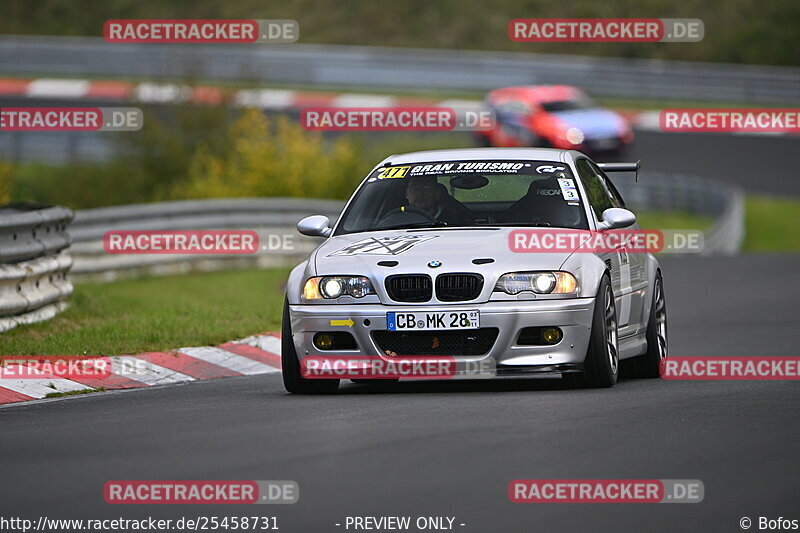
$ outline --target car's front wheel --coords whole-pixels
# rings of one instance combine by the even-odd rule
[[[584,364],[584,373],[564,373],[564,378],[570,386],[586,386],[596,388],[612,387],[617,381],[619,373],[618,326],[614,296],[608,276],[604,276],[598,289],[593,317],[589,346]]]
[[[308,379],[303,377],[292,336],[288,299],[285,299],[282,321],[281,346],[281,358],[283,382],[286,390],[291,393],[302,394],[331,394],[337,391],[339,384],[339,379]]]

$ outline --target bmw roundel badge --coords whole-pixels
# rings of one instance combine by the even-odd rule
[[[441,261],[435,260],[431,261],[427,264],[430,268],[437,268],[441,266],[442,265]]]

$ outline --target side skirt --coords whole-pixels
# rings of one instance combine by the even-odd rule
[[[643,333],[622,338],[619,339],[620,360],[622,360],[641,355],[647,352],[647,347],[646,332]]]

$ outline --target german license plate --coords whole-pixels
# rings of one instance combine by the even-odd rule
[[[387,312],[387,330],[392,331],[400,331],[413,330],[417,331],[428,330],[443,330],[476,329],[480,327],[479,310],[462,310],[460,311],[438,311],[416,312]]]

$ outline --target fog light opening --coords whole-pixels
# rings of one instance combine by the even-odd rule
[[[562,331],[558,328],[545,328],[542,333],[542,340],[547,344],[555,344],[559,342],[562,338]]]
[[[357,345],[355,339],[352,334],[345,332],[317,332],[313,338],[313,343],[316,348],[321,351],[340,350],[357,350]]]
[[[316,347],[322,350],[327,350],[331,348],[333,344],[333,340],[331,336],[327,334],[323,334],[317,333],[314,338],[314,343]]]

